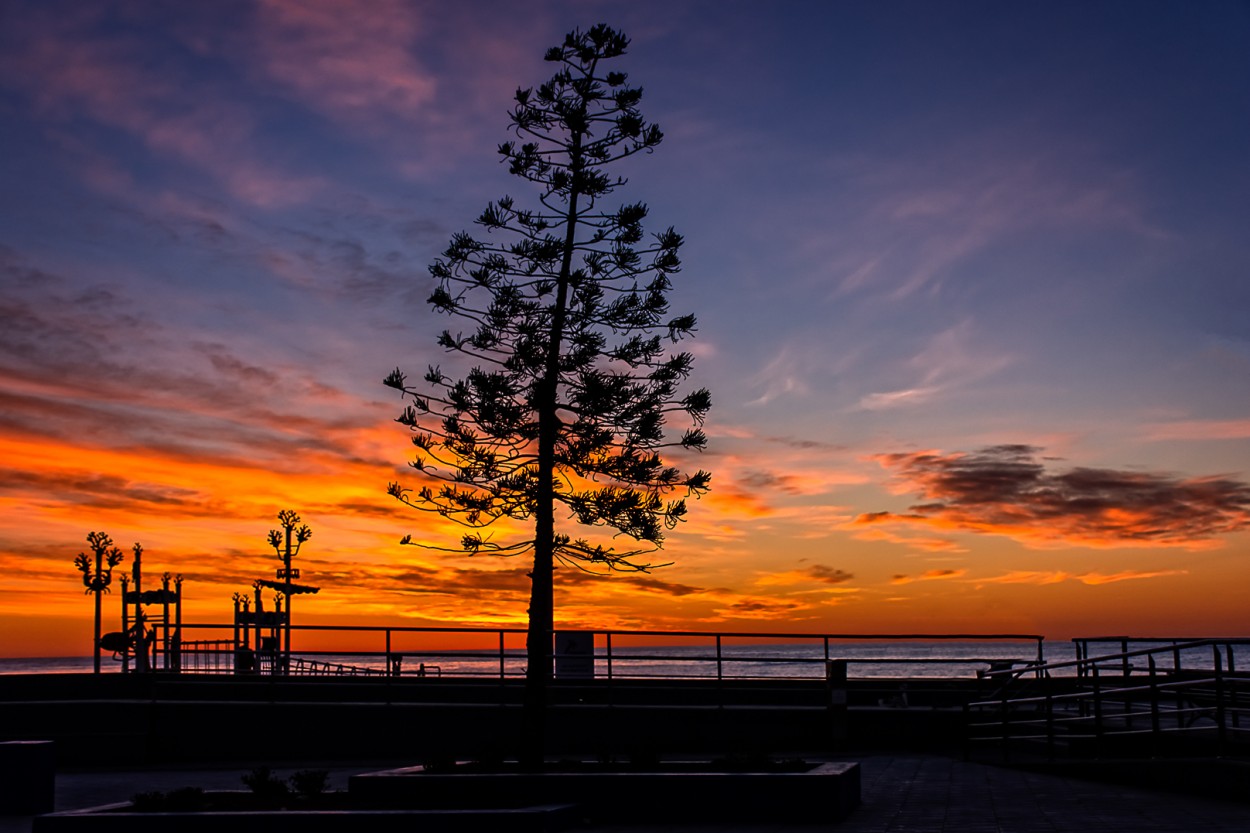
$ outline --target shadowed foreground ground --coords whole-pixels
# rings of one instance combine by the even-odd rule
[[[1250,808],[1243,804],[1156,792],[984,765],[938,756],[849,756],[862,763],[863,805],[834,829],[848,833],[1042,833],[1097,830],[1101,833],[1241,833],[1250,830]],[[198,786],[210,789],[240,789],[240,776],[255,765],[239,764],[211,769],[169,768],[158,771],[146,770],[78,771],[57,775],[57,809],[78,808],[127,799],[136,792]],[[780,829],[769,825],[670,825],[658,818],[651,824],[601,825],[591,829],[600,833],[679,830],[763,831]],[[352,766],[300,765],[277,770],[283,776],[296,769],[330,769],[332,788],[345,788],[349,774],[385,768],[393,764],[374,762]],[[29,833],[30,817],[0,817],[0,833]],[[829,826],[786,826],[793,833],[827,830]]]

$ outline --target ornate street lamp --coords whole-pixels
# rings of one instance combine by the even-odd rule
[[[289,669],[291,646],[291,615],[292,579],[299,579],[299,570],[291,568],[291,559],[297,555],[302,544],[311,539],[312,531],[307,525],[300,525],[300,516],[293,510],[285,509],[278,512],[278,518],[283,528],[282,532],[271,530],[268,536],[268,542],[283,563],[283,568],[277,571],[277,579],[283,583],[281,589],[286,601],[286,614],[283,639],[283,670]]]
[[[123,559],[123,552],[113,545],[112,539],[106,533],[93,531],[86,536],[94,555],[94,570],[91,557],[81,551],[73,562],[83,575],[83,583],[86,588],[85,593],[95,593],[94,638],[93,642],[94,660],[94,673],[101,673],[101,594],[108,591],[112,578],[112,571]]]

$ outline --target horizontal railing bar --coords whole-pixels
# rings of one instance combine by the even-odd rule
[[[691,637],[776,640],[781,639],[812,640],[908,640],[941,641],[953,640],[976,641],[1044,641],[1045,637],[1037,634],[897,633],[859,633],[731,632],[664,630],[617,630],[588,628],[582,629],[569,628],[568,630],[582,630],[600,635],[658,637]],[[438,626],[404,626],[291,624],[291,630],[326,631],[414,633],[436,633],[527,634],[526,628],[497,628]],[[182,629],[234,629],[234,623],[182,623]]]
[[[1099,691],[1102,700],[1116,700],[1118,695],[1129,693],[1147,693],[1154,689],[1161,694],[1180,691],[1215,682],[1215,678],[1206,678],[1199,680],[1162,682],[1153,687],[1148,685],[1117,688],[1104,688]],[[1039,695],[1031,697],[1013,698],[1007,701],[1013,704],[1027,704],[1044,703],[1048,701],[1069,700],[1079,701],[1090,699],[1093,692],[1085,691],[1053,695],[1049,697]],[[1001,707],[1003,699],[993,700],[974,701],[967,704],[971,708],[982,706],[989,707]]]
[[[1195,637],[1141,637],[1119,636],[1101,636],[1099,637],[1081,637],[1072,639],[1073,642],[1091,643],[1110,642],[1121,643],[1125,642],[1152,643],[1181,643],[1210,642],[1224,644],[1250,644],[1250,637],[1213,637],[1209,636]]]

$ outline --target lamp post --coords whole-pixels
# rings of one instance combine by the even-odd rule
[[[109,591],[112,569],[123,560],[123,552],[113,545],[112,539],[106,533],[93,531],[86,536],[94,555],[94,570],[91,557],[81,551],[75,559],[75,565],[83,575],[83,583],[86,588],[85,593],[95,593],[93,654],[94,658],[94,673],[99,674],[101,670],[101,650],[100,646],[102,601],[101,594]]]
[[[283,568],[277,571],[277,579],[283,581],[283,595],[286,600],[286,615],[284,627],[282,656],[284,673],[289,668],[291,645],[291,615],[292,579],[299,578],[299,570],[291,568],[291,559],[297,555],[301,545],[311,538],[312,530],[306,525],[300,525],[300,516],[293,510],[283,509],[278,514],[278,519],[283,528],[282,532],[271,530],[268,536],[268,542],[283,563]]]

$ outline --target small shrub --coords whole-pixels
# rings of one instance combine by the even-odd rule
[[[314,799],[321,796],[328,790],[328,772],[324,770],[302,770],[294,773],[289,779],[290,787],[298,796],[307,799]]]
[[[287,783],[273,774],[268,766],[261,766],[254,769],[249,773],[242,776],[242,782],[253,794],[261,798],[271,800],[279,800],[289,795],[290,790]]]

